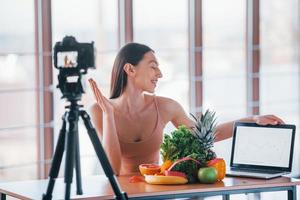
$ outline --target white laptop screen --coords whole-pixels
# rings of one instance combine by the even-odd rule
[[[288,168],[289,166],[292,143],[293,130],[285,128],[274,128],[242,126],[237,126],[236,128],[235,143],[233,159],[233,164],[253,165],[279,167]]]

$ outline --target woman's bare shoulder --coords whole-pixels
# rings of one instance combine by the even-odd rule
[[[172,104],[178,104],[178,102],[173,99],[169,98],[170,97],[156,96],[158,102],[165,105]]]
[[[181,106],[180,105],[177,101],[176,101],[173,99],[166,97],[160,96],[156,96],[157,100],[159,106],[162,110],[171,111]]]

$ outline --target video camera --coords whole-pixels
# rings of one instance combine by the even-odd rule
[[[59,82],[57,86],[61,91],[63,95],[62,98],[66,98],[69,100],[80,100],[81,96],[84,91],[81,82],[81,75],[87,73],[88,68],[95,68],[94,42],[88,43],[78,43],[75,38],[76,37],[70,36],[65,36],[61,42],[57,42],[54,47],[54,64],[55,68],[59,69],[58,81]]]

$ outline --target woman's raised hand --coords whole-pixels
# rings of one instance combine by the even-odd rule
[[[271,124],[271,125],[284,124],[284,121],[278,117],[274,115],[257,115],[259,116],[254,116],[253,119],[255,123],[262,125],[266,125]]]
[[[114,109],[112,105],[106,97],[104,97],[97,85],[95,81],[92,79],[87,80],[89,81],[91,87],[93,92],[98,105],[99,105],[103,112],[107,114],[113,114],[113,111]]]

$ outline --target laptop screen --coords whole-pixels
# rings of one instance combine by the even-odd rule
[[[260,166],[263,167],[289,168],[291,163],[292,155],[293,142],[295,129],[293,125],[265,126],[261,126],[256,124],[250,123],[237,123],[235,126],[234,135],[232,161],[231,159],[232,165]]]

